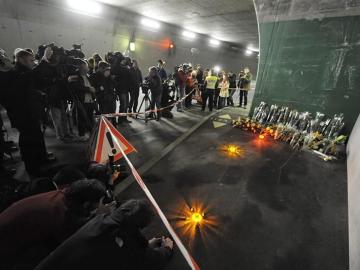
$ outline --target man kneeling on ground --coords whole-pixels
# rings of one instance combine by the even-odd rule
[[[94,214],[102,198],[107,194],[104,185],[100,182],[96,180],[81,180],[71,184],[69,188],[44,193],[26,198],[15,203],[0,214],[0,269],[31,270],[52,251],[88,221],[89,221]]]
[[[111,269],[142,270],[140,269],[161,269],[171,256],[173,248],[173,241],[168,238],[155,238],[149,241],[142,235],[141,230],[150,224],[153,216],[153,212],[147,202],[142,200],[130,200],[122,205],[110,214],[105,214],[99,215],[91,220],[47,257],[35,270],[53,270],[84,269],[88,270]]]

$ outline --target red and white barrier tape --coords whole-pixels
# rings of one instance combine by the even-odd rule
[[[122,154],[130,168],[134,177],[139,185],[146,195],[156,210],[163,223],[169,232],[176,244],[180,251],[183,255],[192,270],[200,270],[200,268],[185,247],[170,224],[166,217],[162,211],[154,198],[136,169],[131,162],[122,148],[120,147],[121,154]],[[108,125],[105,120],[105,122],[108,128],[110,127]]]
[[[196,90],[194,88],[193,90],[181,99],[172,104],[168,106],[157,109],[149,110],[144,112],[126,113],[115,113],[99,115],[96,117],[101,117],[103,116],[107,118],[119,117],[124,116],[132,116],[141,115],[149,113],[155,113],[161,111],[162,111],[171,107],[173,107],[182,102]]]

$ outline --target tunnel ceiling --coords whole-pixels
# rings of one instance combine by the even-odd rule
[[[198,33],[209,35],[220,40],[241,44],[245,46],[251,45],[258,48],[258,30],[255,9],[252,0],[160,0],[98,0],[101,2],[127,9],[136,13],[168,23],[173,24]]]

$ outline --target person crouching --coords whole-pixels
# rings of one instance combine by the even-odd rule
[[[110,214],[105,214],[99,215],[94,218],[85,225],[53,252],[34,269],[37,270],[57,270],[80,269],[94,270],[105,269],[122,269],[131,270],[154,269],[161,269],[171,257],[173,248],[173,241],[168,238],[154,238],[149,241],[142,235],[141,230],[149,225],[153,216],[153,211],[145,200],[129,200],[122,205]]]

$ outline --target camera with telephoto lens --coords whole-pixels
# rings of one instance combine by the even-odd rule
[[[151,84],[149,79],[147,77],[142,83],[141,85],[142,93],[146,95],[147,95],[151,87]]]
[[[114,155],[109,155],[109,165],[112,172],[112,173],[119,172],[123,172],[127,170],[125,165],[121,165],[121,164],[115,162],[114,159]]]

